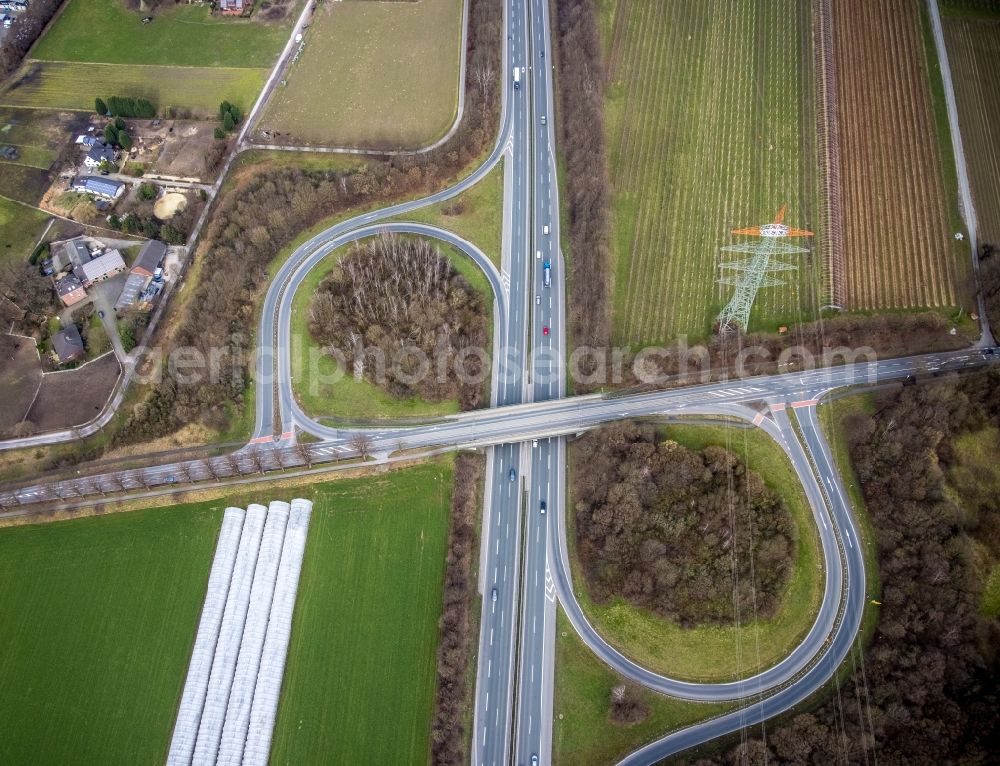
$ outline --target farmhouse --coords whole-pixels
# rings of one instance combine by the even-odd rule
[[[103,141],[95,141],[92,145],[87,155],[84,160],[84,165],[90,168],[96,168],[100,166],[103,160],[113,164],[116,159],[116,151],[112,146]]]
[[[120,296],[115,305],[115,311],[134,305],[155,275],[166,253],[166,245],[158,240],[150,240],[145,243],[136,259]]]
[[[81,301],[86,297],[86,293],[80,280],[75,275],[71,274],[55,282],[55,289],[63,305],[67,306],[71,306]]]
[[[219,0],[218,8],[223,15],[241,15],[244,11],[244,0]]]
[[[103,281],[126,270],[125,262],[120,252],[116,249],[112,249],[91,261],[82,264],[81,269],[83,277],[81,281],[84,287],[89,287],[96,283]]]
[[[60,249],[61,253],[60,264],[54,264],[56,271],[71,265],[78,266],[91,260],[91,254],[85,242],[81,237],[63,242]]]
[[[52,337],[52,342],[53,348],[59,363],[63,364],[81,358],[84,354],[84,345],[76,325],[71,324]]]
[[[114,200],[121,196],[125,188],[125,184],[121,182],[113,180],[92,176],[82,176],[75,179],[73,183],[73,190],[80,193],[86,193],[110,200]]]

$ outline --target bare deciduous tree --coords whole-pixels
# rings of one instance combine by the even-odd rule
[[[218,468],[214,460],[210,458],[204,458],[199,463],[207,476],[210,477],[217,482],[220,478]]]
[[[313,458],[311,449],[308,443],[302,442],[297,442],[293,449],[295,454],[308,468],[312,468]]]
[[[190,464],[186,463],[181,463],[176,467],[175,474],[179,481],[190,484],[193,483],[193,478]]]
[[[474,72],[474,78],[482,96],[484,108],[488,108],[492,103],[493,90],[495,83],[495,74],[490,62],[483,62],[476,66]]]
[[[279,448],[272,451],[272,453],[275,461],[279,469],[283,471],[285,470],[288,464],[288,456],[286,448]]]
[[[258,446],[254,445],[247,451],[247,455],[254,471],[261,475],[265,474],[266,468],[264,454]]]
[[[229,453],[223,457],[224,465],[228,468],[230,476],[240,476],[244,472],[239,458],[236,453]]]
[[[366,432],[362,431],[358,431],[351,435],[350,444],[351,448],[364,460],[367,460],[370,456],[373,443],[371,436]]]
[[[125,492],[127,489],[127,474],[123,471],[117,471],[112,473],[108,477],[108,481],[114,489],[120,492]]]

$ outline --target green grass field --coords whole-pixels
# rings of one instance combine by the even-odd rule
[[[811,143],[814,133],[810,4],[809,0],[665,0],[653,4],[636,0],[601,0],[607,76],[605,116],[612,186],[613,316],[613,337],[616,343],[657,344],[684,334],[696,340],[708,336],[717,313],[729,298],[732,288],[718,284],[720,262],[744,256],[720,253],[721,246],[752,239],[731,235],[731,229],[768,223],[786,202],[788,224],[814,230],[817,224],[815,168]],[[751,329],[770,329],[815,314],[820,271],[808,255],[787,257],[799,270],[782,276],[788,284],[761,290],[751,316]]]
[[[287,76],[287,86],[276,90],[261,121],[262,129],[278,132],[281,143],[346,145],[382,148],[425,146],[444,134],[453,123],[457,110],[462,28],[462,0],[423,0],[418,3],[348,1],[321,5],[305,38],[305,49]]]
[[[810,508],[792,467],[784,453],[765,433],[757,429],[670,425],[664,435],[695,451],[710,445],[724,446],[740,456],[750,469],[757,471],[768,486],[782,497],[798,530],[794,569],[778,612],[773,618],[753,620],[753,614],[743,614],[741,627],[702,626],[685,629],[653,613],[620,600],[607,604],[591,602],[577,567],[574,572],[575,591],[592,624],[615,647],[644,666],[674,677],[700,681],[726,681],[751,675],[779,662],[806,635],[817,614],[823,588],[822,560],[818,536]],[[575,532],[569,531],[570,539],[575,541]]]
[[[388,474],[274,490],[252,487],[225,498],[40,525],[0,529],[0,667],[1,763],[155,764],[164,762],[203,600],[223,507],[261,500],[261,494],[310,497],[314,504],[271,763],[414,763],[427,761],[435,687],[435,666],[452,478],[450,457]]]
[[[288,38],[293,17],[277,23],[212,16],[208,4],[196,5],[165,3],[151,24],[141,24],[143,13],[126,9],[124,0],[70,0],[54,24],[32,51],[32,58],[55,61],[92,62],[138,65],[156,64],[195,67],[270,67]]]
[[[331,483],[318,490],[312,517],[270,764],[425,764],[429,758],[430,728],[435,692],[435,668],[452,478],[451,460],[427,464],[382,476]]]
[[[0,93],[0,105],[41,109],[61,109],[91,112],[94,108],[95,97],[118,95],[148,98],[155,104],[161,115],[170,106],[189,109],[198,116],[217,116],[220,101],[227,100],[247,110],[252,106],[266,79],[267,69],[243,68],[118,65],[114,64],[28,61]]]
[[[0,736],[0,762],[12,764],[44,763],[124,765],[163,763],[204,596],[223,505],[217,502],[0,530],[0,689],[0,716],[4,722]]]
[[[310,301],[322,279],[335,268],[340,258],[347,254],[348,248],[340,248],[307,275],[293,298],[291,330],[293,391],[304,411],[314,417],[326,417],[347,421],[370,420],[388,420],[404,418],[429,418],[458,413],[458,400],[431,402],[415,398],[401,399],[391,395],[367,380],[357,380],[351,375],[342,375],[336,380],[337,364],[330,356],[323,354],[308,332],[308,310]],[[442,246],[442,252],[448,255],[455,268],[486,298],[487,317],[492,318],[492,291],[484,273],[469,259],[448,246]]]
[[[503,187],[503,165],[502,160],[495,168],[473,187],[452,200],[431,206],[397,217],[393,220],[417,221],[450,230],[476,244],[499,269],[501,265]]]
[[[617,724],[609,719],[612,688],[621,682],[621,678],[595,657],[576,635],[563,611],[558,609],[556,645],[553,738],[553,763],[559,766],[602,766],[615,762],[632,750],[671,731],[726,711],[732,705],[694,703],[661,696],[645,690],[639,692],[651,712],[645,720],[632,726]]]
[[[48,216],[39,210],[0,196],[0,260],[27,261],[42,231]]]

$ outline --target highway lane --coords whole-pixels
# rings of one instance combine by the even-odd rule
[[[513,691],[516,680],[517,655],[516,650],[520,591],[522,490],[528,480],[528,456],[522,444],[510,443],[494,448],[489,455],[486,493],[490,498],[483,524],[484,581],[479,582],[483,597],[473,727],[473,763],[485,766],[502,766],[508,762],[512,748]],[[525,278],[530,264],[529,245],[531,168],[528,153],[530,85],[526,75],[527,53],[527,10],[524,0],[511,0],[506,6],[507,41],[502,91],[511,123],[504,205],[505,243],[503,266],[509,277],[506,339],[501,350],[501,367],[494,381],[494,401],[501,407],[525,401],[527,391],[526,364],[527,337],[530,314],[530,285]],[[519,69],[519,88],[514,87],[513,68]]]
[[[532,167],[531,208],[533,212],[530,268],[528,277],[534,297],[530,335],[532,345],[529,400],[537,402],[561,397],[566,389],[562,363],[565,346],[565,270],[559,247],[559,209],[554,143],[554,105],[548,4],[539,0],[529,0],[529,53],[531,163]],[[554,672],[556,595],[548,552],[551,528],[564,511],[565,439],[551,438],[532,441],[530,480],[525,519],[524,559],[515,728],[515,763],[530,765],[534,756],[544,765],[551,761]]]

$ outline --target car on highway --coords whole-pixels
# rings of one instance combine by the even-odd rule
[[[540,303],[540,295],[536,295],[536,302],[535,300],[536,305],[539,305]]]
[[[539,761],[538,760],[538,756],[533,754],[531,757],[531,766],[538,766]]]
[[[547,236],[550,232],[550,228],[548,225],[544,225],[543,228],[543,234]]]
[[[541,500],[540,503],[540,513],[545,515],[547,506],[545,500]]]
[[[546,125],[547,123],[546,117],[545,115],[541,115],[541,123],[542,125]]]
[[[516,472],[515,468],[512,467],[509,472],[509,479],[511,482],[515,481],[516,477]]]
[[[543,336],[548,336],[550,332],[550,330],[548,326],[543,326]]]
[[[497,588],[493,587],[491,594],[491,598],[492,602],[496,602],[498,598],[498,595]]]

